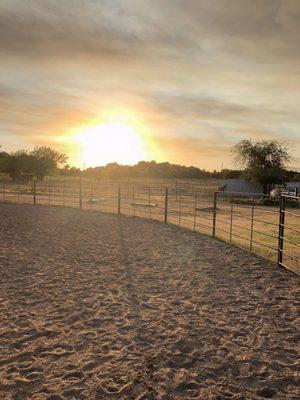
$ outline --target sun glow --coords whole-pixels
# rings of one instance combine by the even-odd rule
[[[126,124],[118,123],[104,123],[99,125],[89,128],[79,133],[76,138],[76,141],[81,148],[81,158],[83,163],[88,167],[92,167],[102,165],[106,165],[107,163],[116,162],[122,164],[133,164],[145,158],[145,152],[143,148],[143,141],[134,128]]]

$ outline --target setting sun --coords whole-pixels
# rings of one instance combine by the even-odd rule
[[[93,166],[104,165],[111,162],[117,162],[123,164],[133,164],[145,158],[145,153],[142,141],[140,137],[133,127],[125,124],[117,123],[106,123],[88,129],[80,133],[76,138],[81,148],[81,157],[86,166]]]

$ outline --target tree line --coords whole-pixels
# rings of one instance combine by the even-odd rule
[[[288,149],[282,144],[274,140],[254,142],[250,140],[242,140],[231,149],[235,159],[236,164],[241,169],[224,169],[220,171],[209,171],[193,166],[184,166],[167,162],[141,161],[134,165],[121,165],[117,163],[110,163],[106,165],[87,169],[83,171],[78,168],[71,167],[67,164],[68,156],[48,147],[44,146],[36,147],[32,151],[22,150],[11,153],[0,151],[0,173],[5,174],[14,180],[25,180],[34,179],[41,180],[48,175],[77,176],[84,176],[99,179],[159,178],[170,179],[232,179],[241,177],[253,182],[260,183],[267,194],[274,185],[281,185],[288,181],[300,181],[300,173],[286,169],[286,165],[291,159]]]
[[[212,171],[212,172],[192,166],[184,166],[167,162],[145,161],[141,161],[134,165],[121,165],[117,163],[110,163],[104,166],[89,168],[84,171],[85,175],[97,178],[97,177],[110,178],[146,178],[175,179],[204,179],[226,177],[239,177],[241,172],[237,170],[224,170],[220,172],[216,171]]]
[[[46,175],[50,175],[65,167],[67,160],[67,156],[49,147],[44,146],[36,147],[32,150],[21,150],[10,153],[3,151],[0,152],[0,172],[7,175],[14,180],[28,180],[34,178],[39,180],[43,179]]]
[[[4,173],[14,180],[23,180],[36,179],[41,180],[48,175],[76,176],[80,175],[97,179],[105,178],[106,179],[140,178],[191,179],[220,178],[235,178],[240,176],[241,171],[225,169],[221,172],[213,171],[212,172],[192,166],[184,166],[167,162],[145,161],[141,161],[134,165],[123,165],[116,163],[109,163],[104,166],[100,166],[92,168],[88,168],[83,171],[75,167],[71,167],[67,164],[68,156],[49,147],[43,146],[35,147],[32,151],[22,150],[10,153],[4,151],[0,152],[0,172]]]

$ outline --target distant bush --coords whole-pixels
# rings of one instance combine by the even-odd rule
[[[260,204],[266,206],[270,206],[279,207],[280,203],[279,199],[265,198],[260,200]],[[286,199],[286,207],[293,208],[300,208],[300,203],[296,198],[295,200],[291,199]]]
[[[287,200],[286,205],[287,207],[296,208],[300,208],[300,204],[299,200]]]
[[[258,205],[259,204],[265,206],[269,206],[278,207],[279,205],[279,199],[271,198],[263,198],[259,199]]]
[[[279,207],[280,203],[279,199],[277,198],[265,197],[255,197],[254,200],[254,204],[257,205],[275,207]],[[230,203],[245,205],[250,206],[253,204],[252,198],[248,197],[237,197],[225,196],[221,198],[219,198],[220,200]],[[299,200],[287,199],[286,202],[286,207],[293,208],[300,208],[300,204]]]

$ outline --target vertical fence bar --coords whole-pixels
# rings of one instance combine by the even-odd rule
[[[93,208],[93,204],[92,197],[93,199],[92,190],[92,184],[91,182],[88,198],[88,203],[91,210]]]
[[[230,244],[232,241],[232,236],[233,220],[233,194],[231,197],[230,218]]]
[[[82,209],[82,181],[80,177],[79,188],[79,209]]]
[[[5,189],[6,189],[5,185],[6,187],[5,182],[3,182],[3,193],[2,191],[3,195],[3,199],[4,201],[6,196],[5,195]]]
[[[93,202],[92,200],[94,196],[93,193],[94,193],[93,184],[91,181],[90,193],[90,197],[89,201],[90,205],[90,209],[94,208],[93,207]]]
[[[118,188],[118,193],[117,191],[118,196],[117,207],[117,212],[119,216],[121,213],[121,188],[119,183]]]
[[[51,185],[49,177],[48,179],[48,203],[49,207],[51,203]]]
[[[179,196],[179,216],[178,225],[180,228],[181,222],[181,216],[182,200],[182,189],[180,189]]]
[[[164,215],[164,223],[167,224],[168,220],[168,187],[166,187],[165,190],[165,200]]]
[[[65,181],[63,181],[62,190],[62,205],[65,206]]]
[[[133,184],[133,194],[132,192],[133,200],[133,215],[135,218],[135,187]]]
[[[195,231],[196,227],[196,219],[197,209],[196,211],[197,207],[197,193],[195,189],[194,202],[194,218],[193,231]]]
[[[283,259],[284,238],[285,216],[285,200],[286,200],[284,195],[281,195],[280,198],[279,220],[278,239],[278,252],[277,263],[280,267],[282,265]]]
[[[152,216],[151,215],[151,185],[149,185],[148,190],[148,196],[149,212],[149,218],[150,220]]]
[[[212,232],[212,236],[215,236],[216,232],[216,223],[217,207],[217,198],[218,192],[214,192],[214,196],[213,213],[213,221]]]
[[[36,205],[36,181],[34,178],[33,183],[33,204]]]
[[[51,189],[50,184],[50,180],[48,177],[48,205],[49,207],[51,202],[50,195],[51,197],[50,192]]]
[[[254,220],[254,205],[255,199],[253,195],[252,198],[252,202],[251,219],[251,226],[250,230],[251,228],[250,237],[250,251],[252,251],[253,247],[253,236]]]

